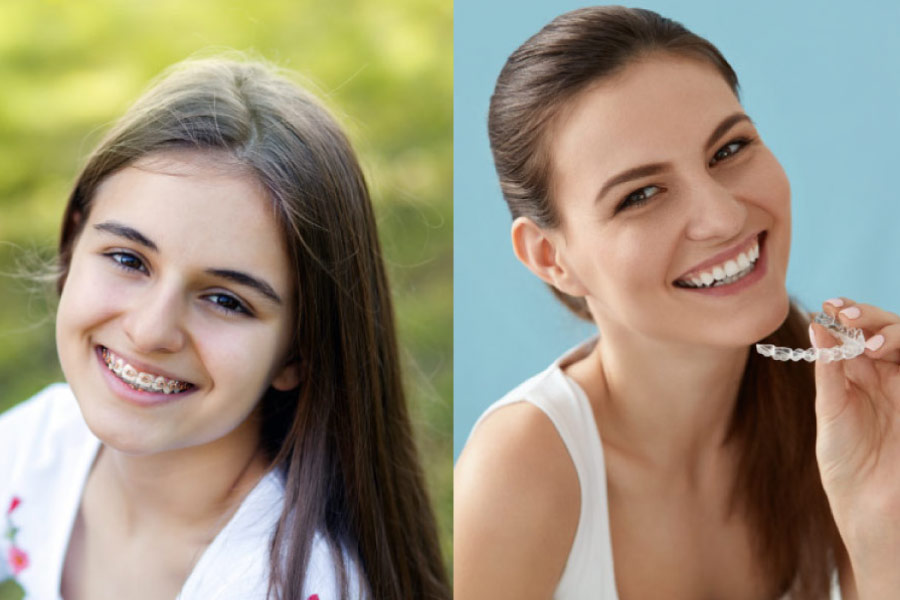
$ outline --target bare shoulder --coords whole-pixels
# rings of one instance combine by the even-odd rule
[[[490,598],[546,599],[551,597],[561,576],[577,529],[580,507],[580,489],[574,465],[554,425],[540,409],[526,402],[519,402],[496,410],[478,426],[458,460],[454,480],[454,592],[467,599]]]

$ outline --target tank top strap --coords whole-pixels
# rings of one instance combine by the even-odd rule
[[[579,482],[581,503],[578,526],[563,574],[554,595],[555,600],[590,598],[601,600],[617,600],[609,523],[607,486],[603,449],[590,403],[580,386],[565,374],[561,367],[576,355],[588,351],[593,344],[593,340],[568,352],[543,372],[523,383],[491,406],[479,419],[474,428],[487,416],[500,408],[519,402],[528,402],[542,411],[552,422],[574,465]]]

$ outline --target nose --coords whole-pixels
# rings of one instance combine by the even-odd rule
[[[186,336],[183,325],[183,299],[178,286],[163,282],[157,282],[149,286],[135,297],[122,321],[125,333],[133,345],[134,349],[146,353],[162,352],[173,353],[179,351],[184,347]]]
[[[738,235],[743,231],[747,218],[747,204],[718,181],[707,175],[688,189],[688,213],[687,238],[697,241],[718,240],[728,240]]]

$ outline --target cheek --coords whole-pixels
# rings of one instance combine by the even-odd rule
[[[669,260],[672,255],[673,241],[677,234],[664,218],[657,222],[647,222],[634,223],[611,235],[603,241],[603,247],[597,258],[597,268],[602,271],[610,283],[629,290],[633,293],[639,290],[656,287],[666,279],[670,267]],[[662,211],[656,211],[656,215],[647,215],[652,217],[661,215]]]
[[[585,284],[595,302],[610,307],[615,314],[624,314],[632,307],[641,305],[644,300],[657,299],[660,288],[668,278],[671,265],[667,261],[672,256],[673,234],[663,224],[635,223],[630,227],[624,227],[617,231],[608,230],[601,236],[593,235],[593,244],[584,243],[579,254],[583,255],[581,271],[585,274]]]
[[[791,201],[791,196],[790,185],[786,175],[780,164],[772,156],[772,161],[768,168],[764,179],[766,186],[764,190],[765,196],[769,201],[772,212],[778,214],[790,225]]]
[[[789,180],[783,168],[771,152],[766,151],[761,157],[755,170],[744,178],[743,186],[746,197],[771,217],[770,227],[777,233],[769,238],[770,257],[774,264],[781,264],[781,269],[786,271],[791,239],[791,192]]]
[[[127,304],[130,291],[129,286],[119,284],[115,286],[113,277],[90,263],[91,257],[84,259],[75,256],[61,295],[57,316],[57,332],[76,333],[113,317]]]
[[[256,397],[262,394],[268,386],[275,367],[277,332],[276,328],[226,327],[201,317],[190,329],[200,360],[206,367],[216,387],[225,387]]]
[[[780,164],[771,152],[765,149],[754,162],[751,169],[744,170],[738,183],[739,187],[738,193],[747,198],[789,226],[790,222],[790,204],[791,194],[790,185],[785,172]]]

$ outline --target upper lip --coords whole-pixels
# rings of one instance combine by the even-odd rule
[[[168,379],[179,381],[185,383],[192,383],[187,379],[182,377],[169,371],[147,363],[133,359],[108,346],[100,345],[101,348],[105,348],[110,352],[130,365],[139,371],[158,376],[162,376]]]
[[[717,266],[730,259],[736,259],[739,253],[750,247],[752,241],[760,236],[762,229],[746,237],[742,241],[698,264],[692,267],[675,279],[678,280],[684,280],[690,276],[695,275],[707,268]]]

